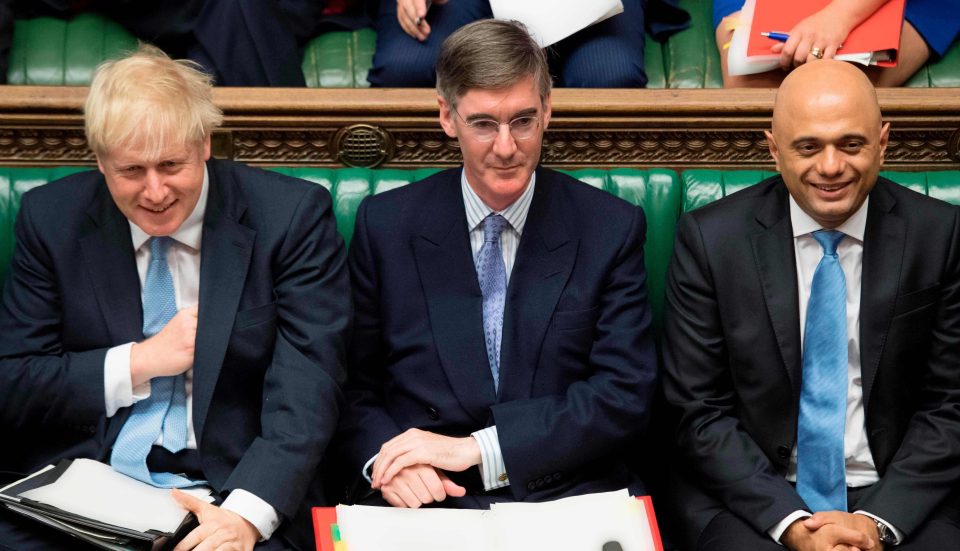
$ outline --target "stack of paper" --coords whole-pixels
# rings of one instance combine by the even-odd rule
[[[445,551],[451,549],[462,551],[528,551],[532,549],[548,549],[552,551],[600,551],[608,542],[617,542],[624,551],[655,551],[660,548],[653,519],[648,518],[644,502],[631,497],[624,491],[586,495],[544,503],[496,503],[488,511],[441,509],[398,509],[386,507],[337,506],[337,520],[340,537],[350,551]]]

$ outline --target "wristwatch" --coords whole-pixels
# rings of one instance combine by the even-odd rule
[[[897,538],[895,534],[891,528],[884,523],[879,521],[875,521],[877,527],[879,539],[881,543],[893,545],[897,543]]]

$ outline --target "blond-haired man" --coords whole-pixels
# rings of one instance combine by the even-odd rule
[[[175,493],[183,505],[197,513],[201,523],[176,549],[277,549],[310,547],[310,526],[305,505],[323,502],[316,469],[336,424],[341,398],[343,333],[349,322],[348,286],[342,242],[335,229],[330,197],[323,188],[235,163],[210,160],[210,135],[223,116],[213,103],[210,79],[187,62],[175,61],[147,46],[131,56],[99,67],[85,107],[86,132],[100,169],[74,175],[24,194],[16,226],[17,243],[0,310],[0,415],[16,470],[26,472],[61,458],[91,457],[111,464],[116,470],[157,486],[177,488],[203,479],[216,491],[218,507]],[[0,543],[14,549],[76,548],[77,543],[5,514],[0,519]]]

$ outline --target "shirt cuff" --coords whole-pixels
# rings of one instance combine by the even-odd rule
[[[510,484],[498,438],[496,425],[471,433],[476,440],[480,448],[481,454],[481,463],[478,467],[480,471],[485,490],[488,491],[504,487]]]
[[[104,362],[104,381],[105,407],[107,418],[112,417],[120,408],[127,407],[141,400],[149,397],[151,389],[149,381],[133,388],[131,379],[130,366],[130,358],[133,342],[111,348],[107,351]]]
[[[811,513],[801,510],[797,510],[792,513],[768,530],[768,535],[776,542],[781,545],[783,545],[780,539],[788,527],[794,522],[799,519],[812,516]]]
[[[230,493],[221,506],[221,508],[234,512],[252,524],[259,532],[261,537],[259,541],[265,541],[269,539],[282,521],[275,509],[257,496],[243,489],[235,489]]]
[[[372,484],[372,467],[379,454],[376,454],[368,460],[363,467],[362,472],[363,477],[367,480],[368,483]]]
[[[901,531],[899,530],[893,525],[887,521],[877,516],[866,511],[858,510],[853,513],[867,516],[887,526],[892,532],[896,540],[891,545],[898,545],[903,542],[904,537]]]

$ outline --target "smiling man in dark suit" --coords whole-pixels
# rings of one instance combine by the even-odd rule
[[[147,46],[129,57],[104,64],[97,70],[85,107],[86,135],[100,167],[29,191],[23,197],[16,225],[16,247],[0,310],[0,402],[5,462],[24,473],[63,458],[94,458],[111,464],[118,471],[158,487],[185,487],[203,479],[223,502],[214,507],[179,492],[176,499],[200,516],[200,524],[176,549],[206,548],[257,549],[312,548],[308,506],[324,501],[317,467],[335,428],[342,400],[344,332],[349,323],[349,293],[344,250],[334,222],[329,195],[322,187],[234,163],[210,160],[210,135],[223,116],[213,102],[210,79],[188,62],[176,62]],[[15,549],[74,549],[78,544],[40,525],[7,513],[0,514],[0,544]]]
[[[960,546],[957,482],[960,476],[960,217],[957,207],[923,196],[878,176],[888,141],[889,123],[883,123],[876,94],[863,72],[842,61],[817,61],[793,70],[778,91],[768,143],[780,175],[681,217],[669,276],[664,388],[668,399],[679,411],[678,445],[688,464],[689,487],[675,496],[687,514],[686,534],[692,548],[707,550],[816,549],[877,549],[897,545],[909,550],[954,549]]]
[[[538,166],[544,130],[551,118],[550,81],[545,56],[523,27],[513,22],[486,20],[467,25],[447,39],[437,65],[440,121],[446,133],[459,141],[465,165],[363,201],[349,258],[357,313],[351,349],[347,407],[341,429],[343,455],[357,483],[357,498],[407,508],[442,501],[452,507],[483,507],[495,500],[541,500],[637,485],[625,463],[622,449],[644,430],[657,372],[643,262],[645,219],[641,209],[559,173]]]

